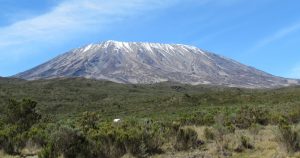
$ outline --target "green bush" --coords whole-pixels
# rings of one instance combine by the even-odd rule
[[[278,126],[279,130],[279,136],[278,134],[279,140],[285,147],[288,152],[295,152],[300,150],[300,137],[299,132],[294,130],[288,122],[286,118],[282,117],[280,121]]]
[[[103,153],[107,157],[111,157],[115,158],[120,157],[127,153],[129,153],[137,157],[145,157],[152,154],[161,152],[161,149],[160,149],[164,142],[164,137],[167,130],[161,124],[154,122],[148,121],[144,122],[128,121],[124,121],[119,123],[104,122],[103,121],[99,127],[99,130],[90,130],[88,134],[91,140],[93,140],[97,145],[97,149]]]
[[[36,108],[37,102],[33,101],[29,99],[24,99],[20,102],[19,102],[15,100],[9,100],[9,102],[5,110],[5,123],[7,124],[11,124],[16,125],[20,128],[17,129],[21,131],[19,132],[25,131],[30,128],[33,124],[37,123],[41,117],[41,115],[36,112]]]
[[[122,130],[118,130],[118,129],[113,127],[111,124],[107,123],[103,123],[99,130],[90,130],[88,134],[91,138],[96,144],[96,146],[97,150],[101,151],[105,157],[113,158],[117,158],[122,156],[126,153],[126,149],[123,141],[126,137],[126,133]]]
[[[47,144],[39,154],[38,152],[38,157],[41,158],[57,158],[59,156],[58,153],[55,152],[54,145],[49,143],[50,144]]]
[[[0,129],[3,129],[5,124],[4,125],[4,120],[3,122],[2,118],[0,114]]]
[[[6,153],[11,154],[18,154],[20,149],[25,146],[26,141],[25,141],[23,133],[19,133],[18,128],[17,126],[13,125],[11,126],[6,126],[4,129],[0,130],[0,149],[3,149]]]
[[[0,148],[2,148],[6,153],[13,154],[18,154],[20,149],[23,148],[28,140],[28,131],[32,126],[38,122],[41,117],[35,110],[37,103],[33,101],[26,99],[24,99],[20,102],[19,102],[15,100],[9,100],[9,101],[8,105],[4,108],[4,119],[1,121],[2,127],[0,131]]]
[[[215,123],[214,119],[215,113],[210,111],[199,111],[201,112],[197,112],[192,114],[185,115],[181,117],[180,122],[185,125],[211,125]]]
[[[268,111],[260,107],[254,106],[242,106],[238,111],[233,121],[233,124],[235,124],[235,126],[239,128],[244,129],[251,127],[252,125],[253,124],[257,123],[263,125],[267,125],[268,123],[270,118],[269,113]]]
[[[27,132],[26,133],[26,138],[27,140],[32,142],[36,145],[38,145],[42,147],[46,145],[47,145],[48,141],[49,141],[49,137],[50,133],[48,133],[46,127],[47,129],[46,125],[47,126],[46,124],[37,124],[39,125],[35,125]]]
[[[84,112],[81,117],[80,117],[78,121],[79,123],[80,129],[81,127],[83,131],[86,132],[91,129],[96,129],[97,124],[100,120],[100,118],[98,114],[94,112]]]
[[[218,136],[222,136],[228,133],[234,133],[235,131],[235,127],[230,118],[224,114],[221,113],[216,116],[215,117],[215,121],[214,128],[216,129],[217,133]]]
[[[298,123],[300,119],[300,109],[295,109],[297,110],[294,110],[288,113],[286,116],[289,121],[293,123]]]
[[[40,157],[47,158],[55,158],[61,155],[62,155],[66,158],[76,158],[93,157],[93,155],[98,155],[95,153],[91,153],[94,151],[92,145],[81,132],[77,130],[70,127],[60,127],[57,132],[56,132],[51,135],[50,141],[44,149],[40,154]]]
[[[198,135],[196,131],[190,128],[186,128],[184,129],[180,129],[177,134],[176,139],[176,141],[174,145],[174,148],[179,151],[192,149],[197,147],[197,146],[201,144],[200,140],[199,142],[198,139]]]

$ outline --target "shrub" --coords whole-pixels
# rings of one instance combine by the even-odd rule
[[[240,137],[241,143],[241,145],[246,149],[253,149],[254,147],[250,142],[250,138],[243,135]]]
[[[140,136],[142,139],[140,146],[141,152],[142,154],[144,149],[148,154],[161,153],[161,147],[163,144],[165,140],[164,139],[166,132],[164,128],[161,124],[156,123],[152,123],[148,125],[143,129],[141,134]]]
[[[6,108],[5,112],[6,120],[5,118],[5,123],[10,124],[18,125],[20,132],[25,131],[30,128],[33,124],[37,123],[41,117],[36,111],[35,107],[36,109],[37,102],[27,99],[23,99],[21,102],[15,101],[17,100],[10,100],[7,107]]]
[[[222,114],[217,115],[215,118],[215,123],[214,128],[216,129],[219,136],[222,136],[228,133],[232,133],[235,132],[235,127],[232,122],[229,118],[229,117],[224,115],[224,114],[220,113]]]
[[[97,149],[98,149],[107,157],[115,158],[123,156],[126,152],[126,149],[122,141],[115,137],[118,137],[114,134],[112,133],[110,134],[101,136],[103,137],[99,136],[98,137],[96,141],[98,145],[97,144]]]
[[[148,123],[141,123],[134,121],[126,121],[116,124],[109,122],[103,122],[99,128],[99,130],[90,130],[88,134],[91,139],[97,144],[97,150],[99,150],[107,157],[120,157],[127,153],[129,153],[137,157],[145,157],[152,154],[161,152],[161,147],[164,142],[163,138],[166,131],[167,131],[161,124],[149,121]]]
[[[4,108],[4,119],[0,121],[2,122],[1,127],[2,125],[0,132],[0,148],[2,148],[6,153],[11,154],[18,154],[20,149],[24,147],[28,139],[28,131],[32,126],[38,122],[41,117],[36,111],[35,108],[37,104],[36,102],[26,99],[24,99],[20,102],[13,100],[9,100],[9,101],[8,105]]]
[[[287,119],[282,117],[280,122],[279,123],[278,128],[279,126],[279,136],[278,134],[279,140],[284,146],[288,152],[295,152],[300,150],[300,137],[298,132],[294,130],[288,122]]]
[[[237,152],[242,152],[246,149],[253,149],[254,147],[250,142],[250,138],[243,135],[241,135],[240,138],[240,142],[236,148],[233,150]]]
[[[0,129],[3,129],[5,124],[4,123],[4,122],[1,117],[1,114],[0,116]]]
[[[211,125],[215,123],[214,118],[215,114],[213,112],[209,111],[199,111],[201,112],[197,112],[193,114],[189,114],[182,117],[181,116],[180,122],[185,125]]]
[[[180,128],[181,124],[180,126],[180,122],[174,122],[170,123],[167,123],[165,124],[166,128],[168,130],[167,134],[169,138],[170,137],[176,136],[177,133]]]
[[[48,145],[43,148],[43,149],[38,155],[39,158],[56,158],[58,157],[58,153],[55,152],[54,145],[49,143],[50,144],[46,144]]]
[[[43,146],[47,145],[49,137],[49,133],[46,132],[46,125],[42,124],[38,124],[40,125],[33,126],[27,133],[26,131],[26,138],[27,140],[32,142],[33,143],[42,147]]]
[[[273,125],[278,125],[280,122],[282,118],[282,114],[273,112],[272,114],[271,112],[270,119],[270,123]]]
[[[300,119],[300,110],[298,109],[293,111],[292,111],[287,114],[287,118],[290,122],[294,123],[298,123]]]
[[[207,128],[207,126],[204,130],[204,136],[206,139],[207,140],[214,140],[215,138],[215,134],[211,128]]]
[[[18,132],[18,127],[16,126],[8,126],[1,130],[0,131],[0,149],[2,148],[6,153],[11,154],[17,154],[19,153],[19,149],[26,145],[25,144],[24,136],[23,134]]]
[[[58,131],[51,136],[50,141],[44,149],[40,154],[40,157],[47,158],[55,158],[61,155],[66,158],[70,158],[89,157],[93,157],[93,153],[92,152],[94,151],[90,143],[82,133],[72,128],[68,127],[60,127]]]
[[[260,107],[254,106],[243,106],[237,113],[233,121],[236,127],[243,129],[245,129],[251,127],[251,125],[257,123],[263,125],[264,125],[268,124],[269,120],[269,112],[266,110]]]
[[[202,142],[198,141],[198,135],[196,131],[190,128],[185,128],[187,129],[180,129],[177,134],[176,139],[176,141],[174,145],[174,148],[179,151],[191,149],[197,147]]]
[[[96,129],[97,122],[100,120],[99,114],[98,116],[97,113],[93,112],[84,112],[78,121],[79,123],[80,129],[81,127],[83,131],[86,132],[91,129]]]

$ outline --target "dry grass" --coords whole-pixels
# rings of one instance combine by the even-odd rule
[[[26,158],[38,158],[38,152],[40,152],[41,148],[37,146],[31,144],[27,144],[25,148],[21,150],[21,155],[26,155]],[[0,152],[0,158],[21,158],[21,156],[14,156],[5,154],[1,149]],[[31,155],[33,156],[30,156]]]
[[[5,154],[1,149],[0,152],[0,158],[19,158],[19,156],[13,156]]]
[[[268,125],[270,126],[263,126],[259,128],[254,131],[250,129],[246,130],[237,130],[233,133],[228,133],[222,136],[223,141],[217,140],[206,140],[204,133],[205,128],[210,128],[211,130],[215,130],[214,128],[210,127],[203,126],[199,127],[195,126],[187,126],[187,128],[191,128],[196,131],[198,135],[198,139],[202,140],[206,143],[195,150],[181,151],[179,152],[171,149],[171,145],[165,144],[164,151],[166,151],[165,153],[151,156],[153,158],[214,158],[216,157],[221,158],[225,157],[240,158],[300,158],[300,151],[292,154],[288,154],[277,138],[278,131],[278,127]],[[236,150],[241,146],[241,136],[249,137],[249,143],[255,147],[252,149],[244,149],[241,151]],[[0,158],[19,158],[16,156],[9,156],[0,151]],[[126,154],[121,158],[134,158],[131,154]],[[225,149],[222,151],[220,150],[220,146]],[[25,149],[28,151],[32,151],[34,149]],[[300,124],[296,127],[299,128]]]
[[[276,133],[278,132],[278,128],[275,126],[265,126],[260,128],[257,132],[253,132],[250,130],[237,130],[233,133],[230,133],[223,136],[223,142],[213,141],[209,141],[205,140],[204,132],[205,126],[200,127],[192,126],[188,127],[196,130],[198,134],[198,138],[205,141],[205,145],[195,150],[188,151],[182,152],[166,152],[165,154],[152,156],[155,158],[199,158],[197,157],[204,158],[227,157],[240,158],[300,158],[300,152],[294,153],[290,156],[285,150],[280,144],[281,144],[276,137]],[[241,144],[240,137],[241,135],[245,136],[249,138],[250,142],[254,147],[253,149],[245,149],[240,152],[234,150]],[[220,152],[219,147],[221,145],[226,148],[226,152]]]

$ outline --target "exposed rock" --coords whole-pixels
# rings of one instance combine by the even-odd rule
[[[230,59],[220,56],[216,54],[207,52],[195,47],[186,45],[176,44],[143,43],[135,42],[127,42],[107,41],[99,44],[93,44],[80,48],[72,50],[30,70],[18,74],[12,77],[16,77],[29,80],[46,79],[65,77],[79,77],[108,80],[120,83],[137,83],[146,84],[166,81],[170,81],[191,84],[195,85],[200,84],[206,84],[221,85],[235,87],[260,88],[267,88],[284,86],[288,86],[294,84],[299,84],[299,80],[288,79],[277,77],[254,68],[242,64]]]

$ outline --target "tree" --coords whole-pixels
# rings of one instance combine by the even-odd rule
[[[24,99],[20,102],[19,102],[15,100],[11,99],[8,104],[6,108],[5,113],[6,118],[5,119],[5,123],[10,124],[16,125],[21,128],[19,129],[25,130],[29,129],[32,125],[38,122],[41,117],[41,115],[36,112],[36,108],[37,102],[33,101],[29,99]]]
[[[28,131],[32,126],[34,124],[38,122],[41,117],[35,110],[37,103],[28,99],[24,99],[20,102],[19,102],[15,100],[9,100],[9,101],[6,107],[5,105],[4,112],[4,116],[3,123],[0,127],[0,149],[3,149],[6,153],[13,154],[19,154],[21,147],[22,149],[25,145],[27,140],[26,135]]]

